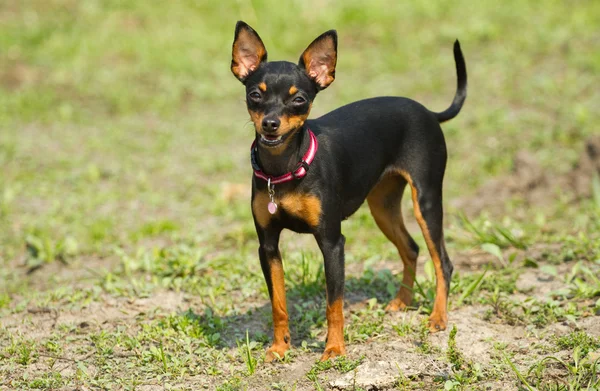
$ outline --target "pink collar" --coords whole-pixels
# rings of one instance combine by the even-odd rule
[[[310,144],[308,149],[294,171],[275,177],[270,176],[264,173],[257,164],[256,155],[257,148],[256,145],[256,139],[251,146],[251,163],[254,170],[254,175],[268,182],[273,185],[303,178],[307,173],[310,165],[314,159],[318,148],[317,138],[311,130],[307,128],[308,133],[310,137]]]

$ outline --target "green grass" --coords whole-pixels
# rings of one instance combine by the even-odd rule
[[[507,362],[518,378],[523,386],[530,390],[571,390],[575,391],[584,390],[595,390],[600,384],[600,358],[592,358],[586,357],[585,347],[571,344],[572,340],[580,340],[575,343],[580,343],[582,338],[581,333],[577,333],[577,335],[572,335],[558,339],[558,345],[563,348],[571,347],[572,351],[570,359],[565,359],[554,356],[548,356],[542,359],[531,366],[526,376],[511,362],[509,358],[505,357]],[[590,336],[586,336],[582,339],[589,340]]]
[[[378,95],[400,95],[415,98],[433,110],[443,110],[451,100],[456,85],[451,42],[460,38],[469,73],[469,98],[459,118],[443,126],[450,156],[445,182],[447,248],[452,257],[461,261],[451,286],[451,312],[480,308],[481,317],[506,329],[527,328],[549,352],[566,352],[570,357],[544,361],[535,345],[529,347],[532,356],[525,360],[508,344],[509,356],[529,385],[542,389],[555,370],[593,385],[594,365],[586,361],[598,349],[597,342],[579,334],[553,335],[547,328],[560,322],[577,325],[600,312],[600,212],[598,179],[592,182],[592,198],[573,202],[562,189],[547,189],[555,197],[541,205],[529,205],[521,198],[501,200],[503,213],[466,214],[453,204],[493,178],[511,173],[513,154],[523,148],[556,176],[570,171],[581,153],[585,139],[594,133],[600,120],[598,88],[600,69],[600,3],[512,1],[494,4],[411,2],[294,2],[283,5],[272,1],[180,2],[28,0],[0,4],[0,297],[0,389],[100,388],[133,390],[147,386],[168,389],[327,389],[329,381],[373,358],[365,351],[396,343],[421,358],[458,367],[444,378],[402,376],[396,386],[411,389],[467,388],[502,380],[515,387],[524,385],[500,356],[476,369],[459,345],[463,325],[450,344],[429,335],[423,321],[432,309],[435,288],[431,261],[420,262],[412,311],[396,319],[382,311],[399,285],[397,252],[378,231],[366,207],[343,225],[347,239],[346,340],[358,353],[328,364],[316,364],[291,382],[273,380],[289,367],[316,359],[324,346],[325,288],[321,256],[312,241],[285,234],[282,241],[294,349],[276,366],[262,363],[272,326],[268,296],[256,255],[257,244],[249,206],[248,148],[253,134],[243,102],[243,88],[229,72],[233,27],[240,18],[256,27],[272,59],[295,60],[313,38],[332,27],[339,31],[339,59],[335,82],[314,102],[313,118],[350,101]],[[519,289],[518,280],[527,271],[557,282],[558,289],[541,296]],[[426,245],[411,217],[407,224],[426,257]],[[411,204],[406,200],[405,215],[411,215]]]

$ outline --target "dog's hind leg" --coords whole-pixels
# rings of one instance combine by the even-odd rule
[[[429,323],[429,329],[433,332],[446,330],[448,318],[447,311],[447,303],[453,267],[446,251],[443,234],[442,178],[444,169],[427,172],[415,170],[416,175],[412,176],[407,172],[402,173],[405,178],[411,186],[415,217],[420,226],[434,265],[436,277],[436,292],[434,304]]]
[[[395,297],[387,306],[386,311],[397,311],[405,308],[411,304],[413,296],[413,292],[419,248],[406,229],[402,216],[401,201],[407,182],[401,175],[391,175],[381,180],[370,192],[367,199],[371,212],[378,226],[385,235],[396,247],[404,265],[402,284]]]
[[[316,240],[324,256],[324,265],[326,281],[327,303],[326,314],[328,327],[326,345],[321,360],[322,362],[337,356],[345,355],[343,302],[345,277],[344,262],[344,250],[345,238],[341,233],[341,221],[336,219],[331,224],[321,223],[315,235]]]

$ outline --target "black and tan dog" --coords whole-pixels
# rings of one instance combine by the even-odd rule
[[[406,230],[401,213],[401,200],[406,184],[410,185],[416,219],[420,226],[435,267],[437,284],[435,301],[429,322],[430,331],[445,330],[447,323],[447,300],[453,267],[445,248],[443,232],[442,185],[447,157],[445,140],[439,123],[449,120],[458,114],[465,100],[467,80],[465,64],[458,41],[453,45],[458,81],[457,93],[450,107],[441,113],[432,112],[413,100],[400,97],[379,97],[351,103],[314,120],[307,120],[315,95],[334,81],[337,56],[337,33],[333,30],[326,32],[313,41],[302,54],[297,65],[289,62],[267,62],[267,52],[259,36],[249,25],[241,21],[236,24],[232,55],[231,71],[246,87],[247,107],[256,130],[255,140],[251,152],[254,175],[252,185],[252,210],[259,241],[259,257],[271,299],[274,328],[274,342],[267,352],[267,362],[284,355],[291,343],[282,262],[278,246],[281,231],[285,228],[301,233],[313,234],[323,254],[327,289],[326,313],[328,328],[325,350],[321,359],[325,360],[345,353],[343,332],[344,256],[345,239],[341,231],[341,222],[355,212],[366,199],[376,223],[386,236],[397,248],[404,265],[402,286],[386,308],[390,311],[400,310],[411,304],[419,248]]]

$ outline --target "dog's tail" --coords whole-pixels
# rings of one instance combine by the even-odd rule
[[[457,89],[452,103],[449,108],[442,112],[438,113],[434,113],[440,123],[447,121],[458,115],[463,105],[467,95],[467,74],[465,61],[458,40],[456,40],[454,44],[454,56],[456,65],[457,83]]]

